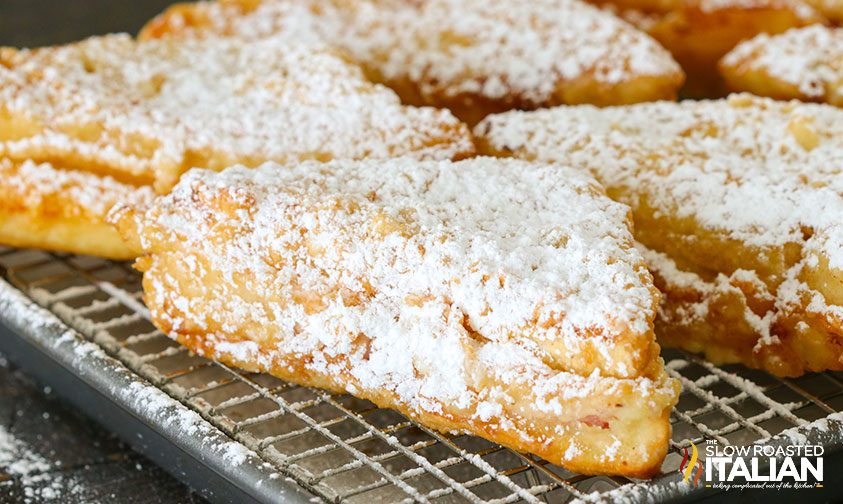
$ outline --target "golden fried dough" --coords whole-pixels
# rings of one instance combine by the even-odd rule
[[[819,24],[805,28],[790,30],[782,34],[773,36],[761,35],[740,44],[721,61],[720,68],[729,88],[735,91],[747,91],[754,94],[779,99],[798,99],[804,101],[824,102],[843,107],[843,28],[830,28]]]
[[[323,41],[342,49],[366,69],[371,78],[394,88],[405,103],[446,107],[471,124],[488,114],[515,108],[531,108],[568,103],[619,104],[662,99],[674,99],[683,79],[682,72],[666,51],[646,35],[609,14],[576,0],[538,0],[527,2],[508,0],[366,0],[354,2],[343,0],[224,0],[175,5],[145,26],[141,38],[225,36],[253,39],[274,34],[298,41]]]
[[[843,22],[843,0],[804,0],[818,12],[831,21],[839,25]]]
[[[0,155],[19,160],[51,161],[63,166],[109,175],[128,183],[153,184],[158,191],[166,192],[186,169],[196,166],[218,169],[237,163],[253,166],[268,160],[287,161],[314,159],[409,156],[442,159],[469,155],[474,151],[467,128],[446,111],[405,107],[391,90],[368,83],[358,68],[328,50],[288,45],[267,39],[246,44],[232,40],[152,41],[139,43],[124,34],[93,38],[71,45],[33,50],[0,49]]]
[[[823,17],[801,0],[609,0],[597,2],[610,6],[611,10],[648,33],[672,53],[687,75],[687,80],[681,94],[686,97],[699,98],[723,96],[727,91],[717,70],[717,62],[740,42],[762,33],[780,33],[789,29],[823,21]]]
[[[38,248],[98,256],[115,259],[129,259],[134,257],[113,227],[105,220],[109,210],[116,204],[146,204],[152,201],[153,193],[148,187],[139,188],[89,173],[58,169],[46,163],[38,164],[30,161],[16,162],[6,159],[0,159],[0,244],[12,246]]]
[[[564,163],[590,170],[606,187],[610,196],[633,207],[636,239],[641,242],[657,283],[665,295],[655,329],[661,343],[700,352],[716,363],[739,362],[790,377],[810,371],[843,370],[843,111],[830,106],[777,101],[736,94],[727,100],[648,104],[601,109],[585,106],[491,116],[476,128],[482,152]]]
[[[591,177],[561,166],[481,157],[457,163],[405,159],[341,161],[283,166],[268,164],[253,170],[236,167],[217,173],[205,170],[188,171],[171,194],[146,207],[125,207],[112,213],[125,239],[141,253],[135,267],[144,272],[145,301],[157,326],[199,354],[301,384],[347,392],[404,413],[435,429],[470,432],[521,451],[529,451],[577,472],[648,476],[657,471],[668,447],[670,410],[678,398],[678,382],[666,376],[651,327],[659,297],[630,233],[628,208],[610,200]]]

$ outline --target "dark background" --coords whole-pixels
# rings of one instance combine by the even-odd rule
[[[108,432],[38,385],[0,355],[0,428],[5,436],[12,436],[20,446],[13,453],[22,452],[47,462],[49,467],[37,468],[25,477],[0,463],[0,504],[25,503],[68,503],[195,504],[203,501],[179,482],[118,440]],[[0,0],[0,46],[31,47],[66,43],[92,35],[114,32],[127,32],[135,34],[146,21],[164,9],[173,0]],[[0,438],[0,450],[10,450],[9,446],[3,446]]]
[[[0,451],[5,451],[0,461],[0,504],[24,503],[31,504],[201,504],[203,500],[160,468],[132,450],[114,436],[55,396],[49,388],[40,386],[0,355]],[[3,466],[18,461],[38,460],[45,464],[22,471]],[[15,440],[15,446],[7,445],[9,436]]]
[[[0,45],[5,46],[28,47],[66,43],[91,35],[115,32],[127,32],[135,34],[146,21],[161,11],[176,0],[0,0]]]

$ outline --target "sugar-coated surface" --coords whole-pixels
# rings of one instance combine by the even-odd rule
[[[112,214],[126,237],[137,236],[144,253],[137,266],[144,272],[144,297],[157,326],[205,356],[313,385],[341,389],[385,407],[394,407],[435,428],[465,430],[581,469],[621,474],[647,474],[660,464],[667,438],[669,409],[675,404],[679,385],[665,375],[655,349],[652,327],[657,295],[629,230],[628,208],[609,199],[590,176],[558,165],[480,157],[456,163],[402,159],[341,161],[284,166],[270,163],[254,169],[235,167],[224,171],[190,170],[170,194],[159,198],[149,209],[123,209]],[[556,345],[569,353],[561,357],[550,352]],[[570,363],[586,352],[592,361]],[[633,369],[623,359],[638,353]]]
[[[218,297],[226,306],[198,305],[182,294],[156,285],[151,289],[178,308],[187,320],[169,320],[178,331],[185,323],[202,325],[208,314],[225,313],[224,320],[254,320],[273,329],[280,351],[315,355],[312,366],[330,366],[332,355],[351,352],[354,333],[371,338],[370,356],[355,356],[353,374],[365,387],[394,389],[408,404],[424,403],[424,396],[459,401],[466,393],[462,339],[468,326],[485,343],[477,355],[502,375],[524,367],[555,377],[546,388],[570,380],[572,398],[588,390],[589,383],[604,383],[597,369],[591,379],[555,371],[543,362],[541,341],[563,340],[576,348],[586,333],[601,334],[594,343],[608,354],[620,331],[651,334],[655,293],[627,226],[628,208],[608,199],[590,177],[559,166],[480,157],[458,163],[397,160],[298,165],[292,168],[269,164],[253,170],[234,167],[216,175],[199,169],[188,172],[174,191],[138,218],[144,247],[150,253],[176,240],[202,257],[224,278],[255,278],[250,287],[258,297],[272,302],[256,304],[233,292]],[[206,203],[218,197],[239,208],[227,222],[225,243],[220,243]],[[257,344],[247,342],[217,347],[252,361],[257,356]],[[162,277],[152,273],[147,281]]]
[[[541,103],[551,98],[558,80],[573,79],[593,72],[598,82],[614,84],[644,75],[651,76],[675,75],[681,71],[667,52],[652,39],[614,16],[577,0],[539,0],[517,3],[510,0],[369,0],[361,2],[264,0],[253,11],[241,16],[235,2],[217,2],[204,9],[215,31],[251,38],[279,33],[294,40],[322,40],[345,49],[355,60],[374,70],[387,80],[408,79],[419,84],[422,94],[442,94],[450,96],[471,92],[497,100],[511,94],[532,103]]]
[[[447,111],[402,106],[393,91],[366,82],[359,69],[328,50],[287,45],[274,39],[245,43],[224,39],[134,42],[127,34],[92,38],[73,45],[30,51],[3,50],[0,60],[0,103],[13,114],[35,122],[38,131],[15,138],[0,143],[0,153],[70,151],[142,176],[162,165],[200,163],[207,157],[248,164],[267,159],[279,160],[374,157],[410,154],[443,159],[473,150],[463,126]]]
[[[655,213],[690,219],[704,232],[740,241],[752,251],[774,250],[795,245],[802,255],[775,280],[767,279],[774,306],[770,311],[757,314],[747,309],[746,320],[760,334],[759,345],[777,342],[770,328],[781,313],[799,307],[816,317],[826,318],[831,327],[843,320],[843,309],[803,282],[802,272],[816,268],[822,259],[833,271],[843,269],[843,110],[831,106],[778,101],[737,94],[727,100],[694,102],[641,104],[624,108],[565,107],[528,113],[513,112],[490,117],[475,130],[492,149],[538,159],[565,162],[588,169],[621,200],[639,209],[644,201]],[[768,290],[755,271],[738,268],[713,282],[679,269],[665,254],[652,254],[646,258],[651,267],[676,288],[685,286],[702,296],[688,320],[705,318],[709,293],[730,288],[728,274],[744,284],[757,285],[761,294]]]
[[[807,226],[814,233],[805,245],[822,249],[835,269],[843,266],[843,111],[831,106],[776,101],[735,94],[727,100],[673,103],[665,102],[599,109],[590,106],[564,107],[527,113],[513,112],[491,117],[476,129],[496,149],[523,152],[540,160],[555,160],[589,168],[606,186],[619,188],[620,199],[636,207],[644,193],[654,208],[681,217],[691,217],[701,225],[757,247],[780,246],[790,242],[804,243],[803,231]]]
[[[7,159],[0,159],[0,195],[5,191],[10,191],[23,198],[27,208],[37,208],[44,204],[53,204],[57,196],[69,201],[65,209],[74,212],[79,211],[91,216],[104,218],[107,212],[116,204],[136,205],[150,203],[154,195],[149,187],[135,187],[121,183],[108,176],[99,176],[84,172],[58,169],[47,163],[36,163],[29,161],[14,163]]]
[[[127,376],[134,380],[126,387],[112,383],[108,392],[124,401],[141,414],[155,419],[159,424],[193,437],[209,452],[222,458],[230,465],[237,466],[246,463],[255,464],[258,459],[256,454],[240,443],[229,439],[194,411],[189,409],[159,389],[149,384],[108,356],[99,344],[87,340],[74,330],[69,328],[53,313],[33,302],[29,297],[0,278],[0,307],[5,318],[18,326],[25,324],[38,334],[37,344],[53,345],[62,356],[71,350],[75,360],[92,362],[103,371],[102,377]],[[13,476],[18,477],[27,488],[38,483],[44,483],[45,479],[54,476],[57,492],[67,487],[60,481],[62,476],[45,459],[30,451],[0,427],[0,465],[7,466],[6,462],[12,461],[7,470]],[[67,495],[49,493],[53,485],[41,486],[40,495],[32,495],[26,502],[67,501]],[[53,309],[63,307],[72,313],[79,313],[62,303],[57,303]],[[57,337],[43,337],[52,333],[61,334]],[[51,296],[42,290],[40,296]]]
[[[795,29],[773,36],[762,34],[740,44],[724,58],[723,64],[737,72],[760,71],[774,78],[795,86],[807,98],[821,99],[826,96],[843,96],[843,28],[834,28],[821,25],[813,25],[805,28]]]

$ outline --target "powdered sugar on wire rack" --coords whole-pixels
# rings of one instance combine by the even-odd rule
[[[59,468],[55,463],[48,460],[33,450],[31,446],[4,427],[0,425],[0,468],[9,476],[18,480],[23,489],[24,504],[39,502],[60,502],[63,497],[68,497],[64,493],[69,487],[72,494],[80,493],[81,488],[72,476],[63,475],[56,472]]]
[[[354,398],[293,386],[271,377],[234,370],[193,356],[152,328],[141,311],[139,279],[126,265],[92,258],[0,249],[0,270],[7,282],[0,283],[0,313],[6,323],[15,321],[41,333],[52,327],[53,338],[41,340],[55,352],[64,352],[81,365],[95,360],[100,368],[120,368],[128,383],[114,395],[146,414],[154,424],[180,432],[184,438],[214,439],[216,445],[202,448],[209,458],[221,460],[235,476],[253,465],[265,474],[255,488],[279,483],[302,486],[322,499],[355,503],[373,500],[435,502],[497,502],[534,501],[628,502],[676,499],[692,491],[676,470],[682,457],[671,452],[663,465],[663,474],[648,482],[576,475],[528,455],[521,455],[471,436],[456,434],[445,435],[421,428],[395,413]],[[821,442],[830,450],[843,445],[843,373],[816,374],[797,379],[781,379],[739,367],[715,368],[695,356],[671,350],[665,354],[670,374],[682,380],[685,390],[673,415],[673,448],[680,448],[710,438],[735,444],[749,444],[775,435],[784,442]]]

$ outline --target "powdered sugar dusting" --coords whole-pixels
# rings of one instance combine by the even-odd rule
[[[58,169],[47,163],[34,163],[30,159],[16,164],[8,159],[0,159],[0,177],[2,181],[1,195],[7,191],[22,199],[29,210],[55,204],[58,197],[69,201],[62,208],[69,212],[80,212],[99,219],[104,219],[108,211],[117,203],[137,205],[149,203],[153,197],[153,191],[147,187],[139,187],[123,184],[107,176],[98,176],[90,173]]]
[[[769,440],[760,440],[755,443],[767,443],[771,441],[783,441],[790,444],[799,445],[809,444],[818,442],[826,446],[839,446],[843,441],[843,412],[836,412],[812,422],[802,422],[797,426],[789,428],[781,432]]]
[[[46,327],[50,327],[57,323],[54,315],[47,310],[35,304],[21,292],[10,285],[0,277],[0,308],[2,306],[4,315],[10,318],[15,322],[22,326],[26,326],[36,330]]]
[[[58,473],[61,467],[49,461],[31,449],[27,443],[15,436],[4,427],[0,425],[0,470],[19,481],[23,489],[23,502],[26,504],[44,502],[64,502],[69,497],[68,492],[73,495],[79,495],[83,489],[70,477]]]
[[[783,34],[773,35],[761,34],[736,46],[723,60],[723,64],[733,72],[740,74],[746,72],[763,72],[771,78],[779,80],[796,87],[805,98],[819,100],[836,101],[843,105],[843,28],[833,28],[817,24],[803,28],[789,30]]]
[[[551,100],[559,80],[572,80],[588,74],[601,83],[614,84],[642,76],[673,76],[681,74],[679,67],[657,42],[614,16],[577,0],[542,0],[520,3],[515,7],[510,0],[428,0],[420,2],[401,0],[353,2],[265,0],[247,13],[225,1],[200,6],[204,17],[209,19],[211,31],[250,38],[279,34],[294,40],[324,41],[345,50],[358,62],[386,81],[409,81],[417,84],[422,95],[455,96],[468,93],[499,99],[515,96],[522,101],[540,104]]]
[[[145,218],[151,230],[160,230],[168,240],[177,237],[211,257],[226,277],[246,270],[271,286],[293,277],[303,292],[325,293],[319,313],[304,317],[310,325],[296,330],[320,335],[328,346],[340,344],[325,334],[379,333],[394,325],[387,321],[403,313],[401,330],[411,335],[454,330],[440,324],[443,311],[492,342],[515,340],[540,356],[542,341],[565,349],[564,355],[549,354],[544,357],[568,369],[587,340],[600,351],[595,360],[601,368],[612,375],[635,376],[642,370],[621,368],[612,361],[616,340],[628,333],[650,334],[654,292],[627,228],[627,209],[603,196],[592,179],[562,167],[486,158],[457,163],[415,163],[407,160],[284,167],[265,165],[252,172],[236,167],[216,176],[196,169]],[[226,225],[236,232],[223,248],[206,240],[212,233],[205,209],[191,202],[201,199],[207,201],[225,194],[246,205]],[[239,306],[231,303],[224,309],[291,330],[301,315],[268,314],[249,303]],[[310,249],[319,251],[312,270],[300,268],[295,245],[305,235]],[[431,360],[448,366],[447,356],[459,351],[445,339],[430,342]],[[384,374],[394,361],[408,357],[378,353],[371,358],[371,365],[386,366],[374,374]],[[171,301],[185,314],[192,313],[191,299],[175,298]],[[279,266],[267,267],[267,252]],[[349,209],[339,213],[330,201]]]
[[[628,209],[606,197],[590,177],[560,166],[479,157],[463,162],[420,162],[406,159],[231,168],[220,173],[190,170],[172,192],[138,214],[123,216],[136,223],[147,256],[141,260],[147,304],[157,325],[175,336],[200,334],[206,356],[263,370],[292,369],[306,383],[330,384],[366,398],[390,396],[393,405],[410,414],[458,415],[491,424],[486,431],[516,431],[528,443],[556,443],[562,455],[570,446],[562,441],[588,435],[574,426],[600,424],[607,413],[590,405],[595,401],[659,418],[675,400],[675,383],[659,371],[651,350],[655,292],[626,225]],[[608,440],[602,461],[618,463],[630,449]],[[574,448],[566,452],[580,458],[602,456],[592,443],[588,453]],[[186,287],[193,277],[203,286],[214,277],[213,289]],[[537,427],[523,428],[526,414],[535,420]],[[215,224],[224,215],[224,229]]]
[[[132,382],[126,389],[115,391],[139,408],[141,408],[158,419],[165,426],[176,426],[183,432],[190,436],[202,437],[217,432],[216,428],[203,419],[199,414],[186,408],[156,387],[139,382]],[[211,445],[212,449],[220,453],[225,460],[232,465],[239,465],[243,463],[250,457],[257,458],[257,454],[235,440]]]
[[[37,125],[32,128],[22,127],[23,137],[0,142],[0,154],[19,158],[62,157],[79,162],[79,169],[89,169],[91,164],[140,182],[157,182],[160,190],[175,182],[180,172],[196,165],[218,169],[239,162],[252,165],[270,159],[278,161],[337,158],[386,157],[404,154],[443,159],[473,151],[467,130],[447,111],[402,106],[394,92],[366,81],[360,70],[329,50],[281,43],[273,39],[245,43],[223,39],[134,42],[127,34],[92,38],[72,45],[28,51],[4,50],[0,55],[0,101],[9,112]]]
[[[837,232],[843,212],[843,141],[843,111],[833,107],[809,104],[786,103],[736,94],[730,100],[674,103],[665,102],[599,109],[591,106],[563,107],[526,113],[514,112],[491,117],[476,130],[496,148],[524,153],[540,159],[564,161],[591,169],[600,181],[610,187],[628,187],[619,198],[635,206],[645,194],[657,208],[680,217],[692,217],[705,227],[728,233],[730,237],[761,247],[802,240],[801,226],[809,226],[815,230],[814,244],[823,246],[835,267],[843,267],[843,233]]]
[[[216,450],[230,465],[239,465],[258,456],[242,444],[235,441],[216,442],[220,435],[219,431],[195,412],[187,408],[156,387],[139,381],[133,381],[126,387],[115,388],[113,392],[138,409],[154,417],[164,425],[178,428],[187,435],[206,438],[211,449]],[[27,451],[0,426],[0,467],[6,467],[7,457],[10,463],[5,471],[22,478],[23,484],[29,488],[27,498],[38,499],[32,502],[62,498],[60,491],[67,488],[67,483],[60,474],[43,474],[55,469],[43,459]],[[5,310],[4,314],[32,328],[55,328],[61,324],[52,313],[36,305],[21,292],[0,279],[0,306]],[[105,367],[110,359],[99,345],[81,338],[76,332],[66,329],[51,343],[56,346],[70,345],[76,359],[101,359]],[[48,479],[51,483],[45,487],[44,481]]]
[[[744,270],[738,270],[729,275],[720,273],[712,280],[704,279],[696,273],[680,270],[674,261],[666,254],[652,250],[638,243],[638,247],[650,268],[666,281],[667,288],[696,294],[693,300],[687,300],[670,315],[660,312],[660,316],[667,320],[677,317],[681,318],[683,324],[692,324],[706,321],[713,304],[726,295],[735,295],[742,299],[744,295],[737,280],[751,272]],[[776,318],[776,311],[769,311],[761,315],[755,313],[748,306],[744,306],[743,318],[758,334],[756,349],[778,342],[778,337],[772,333],[772,325]],[[782,304],[798,300],[800,293],[792,291],[790,282],[785,282],[778,291],[772,294],[782,300]],[[823,306],[818,312],[831,308]],[[791,274],[797,273],[799,269],[794,269]],[[754,274],[753,280],[760,282]]]
[[[609,502],[620,504],[638,504],[644,502],[658,502],[691,493],[695,488],[676,477],[677,481],[660,481],[658,487],[649,482],[635,483],[624,485],[608,493],[604,493],[597,491],[588,494],[581,498],[572,499],[569,503],[574,504],[602,503]]]
[[[747,310],[746,319],[757,331],[762,345],[776,342],[769,329],[777,313],[798,308],[828,319],[833,326],[843,310],[804,282],[803,273],[814,269],[822,259],[835,271],[843,267],[843,110],[824,105],[779,102],[747,95],[733,95],[729,100],[674,103],[665,102],[599,109],[590,106],[566,107],[527,113],[513,112],[490,117],[475,130],[493,150],[532,158],[565,162],[590,170],[618,199],[639,210],[643,204],[675,219],[690,219],[701,228],[760,250],[779,250],[786,246],[797,246],[802,255],[777,278],[756,271],[738,270],[704,282],[696,274],[679,270],[666,256],[651,253],[647,259],[672,285],[693,287],[699,293],[736,288],[736,284],[755,285],[774,302],[773,312],[757,314]],[[707,306],[702,302],[688,315],[705,318]]]

